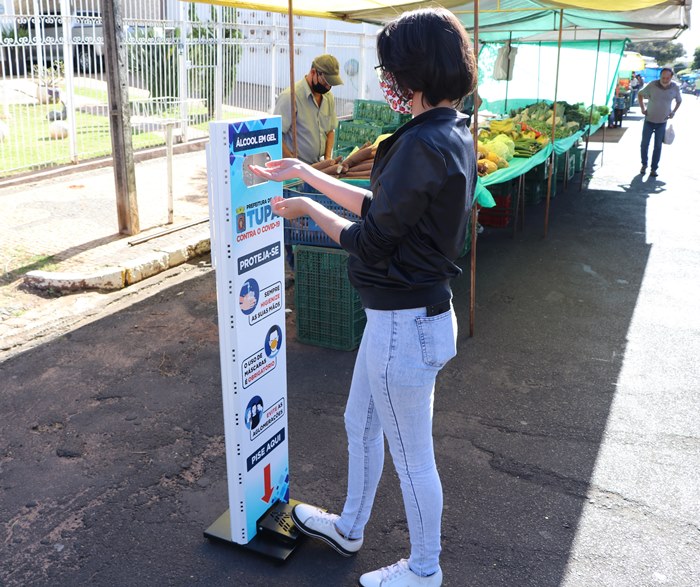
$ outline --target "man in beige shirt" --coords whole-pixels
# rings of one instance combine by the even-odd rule
[[[339,62],[333,55],[325,54],[315,58],[308,73],[295,84],[297,151],[297,158],[309,164],[319,161],[322,157],[329,159],[332,155],[337,124],[334,97],[330,91],[331,87],[343,84],[339,71]],[[283,150],[284,157],[294,157],[293,150],[291,107],[291,92],[288,87],[279,96],[273,113],[282,116]]]

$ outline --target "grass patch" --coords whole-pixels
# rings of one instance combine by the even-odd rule
[[[74,85],[74,94],[81,97],[88,98],[95,101],[99,103],[108,103],[108,91],[97,88],[94,88],[82,86],[78,86],[76,82]]]
[[[29,256],[25,253],[19,252],[15,252],[3,268],[3,272],[0,276],[0,285],[6,285],[11,283],[30,271],[41,270],[51,271],[57,267],[54,255],[33,255]],[[8,267],[12,261],[15,261],[22,266],[8,271]]]
[[[47,117],[50,112],[61,112],[61,104],[10,104],[9,109],[10,136],[0,143],[0,179],[18,173],[72,163],[70,139],[51,139],[49,132],[50,122]],[[73,116],[76,132],[75,152],[79,161],[106,156],[112,152],[109,120],[107,116],[76,111]],[[165,133],[160,130],[139,132],[135,124],[131,142],[135,151],[165,144]],[[205,106],[190,104],[188,108],[189,127],[207,134],[210,120]],[[75,86],[75,94],[93,100],[97,103],[106,104],[108,99],[106,90],[85,86]],[[179,107],[168,107],[151,115],[149,119],[179,119],[181,112]],[[251,114],[225,110],[225,119],[246,118]]]
[[[60,104],[38,104],[34,105],[16,104],[10,106],[10,137],[0,144],[0,178],[22,171],[38,169],[56,165],[71,163],[70,139],[51,139],[49,132],[50,123],[47,117],[49,112],[62,110]],[[74,120],[76,127],[76,150],[80,155],[80,160],[109,155],[112,150],[109,121],[107,117],[79,112],[75,112]],[[132,135],[133,148],[136,150],[164,144],[164,134],[160,132],[145,132]]]

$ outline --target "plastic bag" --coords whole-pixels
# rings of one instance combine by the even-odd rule
[[[666,129],[664,134],[663,143],[668,145],[672,144],[675,138],[675,132],[672,124],[669,124]]]
[[[510,42],[506,42],[498,51],[496,60],[494,66],[493,75],[493,79],[498,80],[512,80],[515,61],[518,49],[511,46]]]

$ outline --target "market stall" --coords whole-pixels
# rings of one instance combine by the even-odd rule
[[[286,431],[287,425],[284,261],[282,257],[283,225],[271,208],[280,186],[257,178],[253,166],[282,157],[280,118],[263,115],[242,121],[211,123],[208,155],[210,208],[212,213],[212,250],[215,254],[226,450],[229,508],[206,530],[204,535],[285,560],[293,550],[297,540],[290,532],[291,505]],[[349,326],[344,339],[330,341],[326,333],[312,333],[307,342],[351,350],[362,336],[362,308],[347,281],[347,252],[313,246],[301,250],[310,256],[296,275],[297,322],[304,316],[306,326],[326,310],[317,324],[332,333],[341,325]],[[490,135],[500,125],[490,124],[488,146],[475,139],[480,174],[493,171],[493,178],[480,180],[475,200],[488,199],[488,186],[509,177],[520,179],[542,161],[568,149],[588,127],[577,122],[568,134],[557,137],[557,114],[564,19],[564,10],[558,7],[558,38],[551,110],[537,114],[537,122],[550,120],[551,140],[522,118],[519,130],[512,121],[500,123],[505,140]],[[361,20],[388,20],[402,10],[420,6],[420,2],[384,2],[353,0],[351,11],[340,12],[345,2],[326,1],[324,14],[309,0],[298,0],[296,11],[289,2],[239,2],[232,0],[208,0],[212,3],[288,12],[289,20],[290,55],[294,55],[293,15],[302,14]],[[526,37],[534,32],[529,28],[538,18],[537,31],[545,31],[551,3],[517,0],[517,8],[507,13],[526,28],[517,29]],[[475,267],[475,207],[472,203],[472,252],[470,302],[470,335],[473,331]],[[354,180],[348,160],[352,154],[346,160],[321,161],[331,174]],[[497,3],[490,25],[492,34],[501,34],[497,29],[506,18],[502,11],[505,0]],[[470,6],[475,46],[479,48],[479,1]],[[310,235],[311,218],[303,217],[291,228]],[[658,4],[652,0],[619,0],[622,6]],[[562,1],[558,5],[595,6],[590,0]],[[551,192],[552,169],[548,172],[547,211]],[[598,30],[596,68],[600,51],[601,26]],[[293,57],[290,61],[290,82],[295,81]],[[477,106],[474,137],[479,140]],[[510,51],[514,35],[510,32],[506,49]],[[540,100],[540,71],[535,97]],[[372,144],[362,148],[373,158]],[[514,88],[506,84],[512,102]],[[340,281],[342,290],[330,291]],[[443,2],[444,6],[453,7],[458,3]],[[531,99],[533,94],[523,93],[522,98]],[[306,298],[298,296],[303,285]],[[335,317],[340,309],[340,323]]]
[[[591,0],[536,1],[532,0],[481,0],[466,2],[444,0],[439,4],[453,11],[474,35],[475,44],[516,42],[525,48],[527,43],[536,45],[540,53],[544,43],[556,41],[557,56],[555,69],[550,63],[543,66],[541,58],[536,61],[539,65],[537,76],[530,73],[530,85],[535,78],[537,87],[534,93],[524,94],[518,99],[544,98],[552,99],[556,119],[557,92],[578,89],[574,99],[584,98],[581,86],[594,88],[591,110],[595,102],[601,41],[608,41],[608,54],[613,53],[612,41],[674,39],[689,25],[690,0],[621,0],[613,5]],[[234,0],[199,0],[207,3],[283,12],[293,15],[302,15],[381,24],[393,18],[402,11],[436,4],[423,1],[329,0],[321,5],[314,0],[264,0],[245,2]],[[560,83],[561,53],[582,48],[565,44],[597,40],[595,74],[586,76],[582,83]],[[499,182],[499,174],[487,182],[481,181],[476,194],[476,204],[493,205],[487,186]],[[552,158],[567,147],[566,142],[557,144],[554,124],[552,130]],[[553,165],[549,172],[545,218],[545,235],[547,229]],[[614,60],[608,59],[606,83],[599,86],[598,92],[609,92],[610,68]],[[517,84],[507,86],[509,105],[515,104]],[[472,246],[472,281],[470,307],[473,308],[475,246]],[[544,74],[550,79],[554,70],[553,89],[539,86]],[[581,136],[592,131],[594,126],[591,120],[587,127],[579,130]],[[529,164],[514,165],[510,173],[524,170]],[[478,130],[478,108],[475,117],[475,126]],[[500,178],[508,176],[499,170]],[[562,79],[569,73],[563,70]],[[469,321],[473,324],[473,311]]]

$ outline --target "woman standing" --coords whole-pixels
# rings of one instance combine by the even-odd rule
[[[432,427],[434,390],[437,373],[456,353],[457,322],[451,303],[450,280],[462,273],[455,263],[464,245],[476,181],[476,162],[466,117],[455,109],[474,88],[476,66],[466,31],[453,14],[440,8],[411,11],[385,26],[377,37],[379,83],[389,104],[397,112],[412,113],[413,118],[378,146],[368,191],[340,182],[295,159],[282,159],[253,170],[269,180],[302,179],[362,219],[356,223],[343,219],[315,201],[304,197],[273,200],[273,212],[286,218],[309,216],[350,254],[347,271],[367,313],[367,323],[358,353],[345,414],[349,456],[348,491],[342,514],[336,515],[305,504],[294,507],[293,518],[300,531],[324,541],[346,557],[360,550],[382,470],[386,435],[401,487],[411,541],[410,557],[359,577],[363,587],[438,586],[443,582],[439,562],[442,489],[434,457]]]

